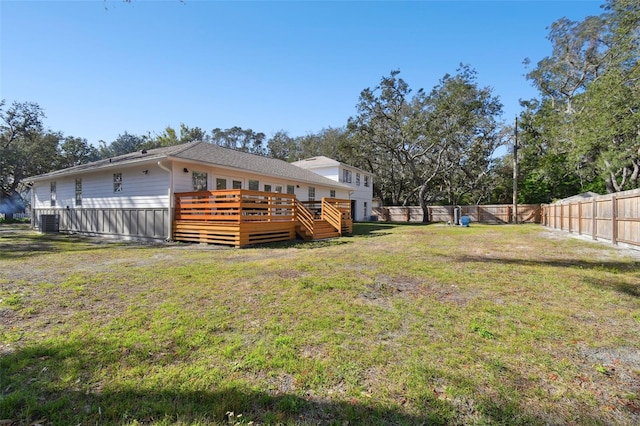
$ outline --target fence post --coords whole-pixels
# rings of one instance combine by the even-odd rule
[[[582,216],[582,203],[580,200],[578,203],[578,234],[581,235],[582,235],[582,226],[581,222]]]
[[[592,197],[592,238],[593,240],[597,240],[597,207],[596,198],[598,197]]]
[[[612,234],[611,238],[612,244],[617,245],[617,232],[618,228],[617,211],[617,203],[615,194],[612,194],[611,201],[612,199]]]

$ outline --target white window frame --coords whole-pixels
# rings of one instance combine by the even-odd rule
[[[343,182],[347,183],[351,183],[352,181],[352,173],[351,171],[347,169],[343,169]]]
[[[216,190],[226,190],[227,188],[227,179],[225,178],[216,178]],[[225,187],[220,187],[223,186]],[[221,185],[222,184],[224,185]]]
[[[113,192],[115,193],[119,192],[123,192],[123,180],[122,173],[114,173],[113,176]]]
[[[57,198],[57,186],[56,181],[52,181],[51,183],[50,181],[50,204],[51,208],[56,206]]]
[[[194,171],[192,173],[192,185],[193,191],[208,191],[208,172]]]
[[[77,178],[76,180],[75,178],[75,205],[77,206],[81,206],[82,204],[82,180],[81,178]]]

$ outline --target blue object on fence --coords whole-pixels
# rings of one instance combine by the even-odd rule
[[[468,227],[470,223],[470,217],[465,215],[461,217],[460,222],[462,226]]]

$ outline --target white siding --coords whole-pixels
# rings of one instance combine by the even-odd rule
[[[319,168],[309,168],[309,170],[321,176],[325,177],[334,181],[338,182],[342,179],[340,179],[339,171],[337,167],[321,167]]]
[[[339,198],[351,199],[354,203],[354,211],[352,211],[355,221],[370,220],[373,194],[373,175],[365,171],[336,162],[327,158],[323,158],[322,160],[317,162],[304,160],[294,163],[315,173],[335,181],[340,182],[351,187],[351,191],[336,191],[336,197]],[[351,172],[351,182],[343,182],[343,170],[347,170]],[[324,196],[328,197],[330,193],[323,195],[316,189],[316,199],[320,199]],[[368,176],[369,183],[368,187],[364,186],[364,176]],[[358,186],[356,175],[360,174],[360,181]]]
[[[34,184],[35,198],[35,208],[50,208],[50,181],[56,181],[57,197],[56,208],[75,208],[79,209],[90,208],[108,209],[119,208],[167,208],[169,181],[168,174],[157,166],[143,165],[145,166],[130,167],[95,173],[89,173],[37,182]],[[77,178],[82,179],[82,206],[75,206],[75,182]],[[113,173],[122,173],[122,192],[114,192]],[[147,170],[146,175],[142,170]]]

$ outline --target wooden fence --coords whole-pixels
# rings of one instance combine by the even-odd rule
[[[548,227],[590,237],[595,240],[605,240],[614,244],[623,243],[631,246],[640,247],[640,189],[590,197],[577,196],[558,201],[556,203],[542,206],[542,224]]]
[[[429,222],[447,222],[454,223],[456,215],[454,210],[459,207],[458,219],[462,216],[469,216],[471,222],[493,224],[498,224],[511,223],[513,219],[513,205],[474,205],[470,206],[428,206],[428,216]],[[423,222],[423,212],[421,207],[417,206],[389,206],[387,207],[378,207],[373,209],[373,214],[378,220],[390,222]],[[518,223],[541,223],[541,209],[539,204],[522,204],[518,206]]]

